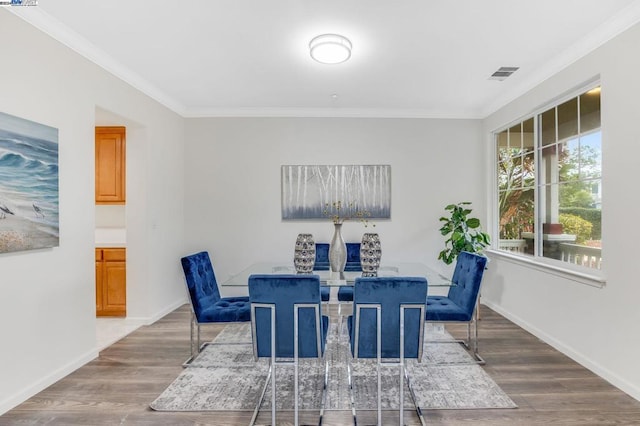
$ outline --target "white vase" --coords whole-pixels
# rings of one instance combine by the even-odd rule
[[[347,254],[346,244],[342,236],[341,231],[342,224],[334,224],[334,234],[330,244],[329,251],[329,258],[330,268],[332,272],[344,272],[345,267]]]

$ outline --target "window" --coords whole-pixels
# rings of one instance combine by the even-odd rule
[[[600,87],[595,87],[524,120],[494,133],[497,157],[497,186],[499,243],[497,249],[560,262],[568,262],[585,268],[600,269],[602,264],[601,249],[602,145],[600,125]]]

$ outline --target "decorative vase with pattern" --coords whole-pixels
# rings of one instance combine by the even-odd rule
[[[346,263],[347,253],[346,244],[341,233],[342,223],[334,223],[334,234],[329,246],[329,258],[330,268],[332,272],[344,272]]]
[[[312,234],[306,234],[302,233],[297,236],[295,247],[294,260],[294,265],[297,273],[302,274],[308,274],[312,273],[314,267],[316,254],[315,243]]]
[[[363,236],[360,248],[360,258],[362,270],[362,277],[376,277],[379,269],[381,258],[381,245],[378,233],[365,233]]]

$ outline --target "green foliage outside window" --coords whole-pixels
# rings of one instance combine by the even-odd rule
[[[564,233],[569,234],[576,235],[576,244],[582,244],[586,241],[592,239],[592,224],[588,221],[578,216],[570,214],[559,214],[559,222],[562,224]]]
[[[566,207],[571,207],[594,208],[594,198],[592,192],[593,179],[599,179],[601,173],[598,161],[599,155],[593,147],[581,145],[562,150],[561,157],[561,166],[559,170],[559,180],[564,183],[560,188],[559,199],[560,205]]]
[[[601,224],[602,220],[601,216],[602,212],[601,209],[590,208],[572,207],[567,207],[565,208],[560,208],[560,213],[568,214],[578,216],[592,224],[592,232],[591,239],[596,240],[601,240]]]
[[[532,153],[522,156],[513,156],[509,150],[501,150],[499,154],[499,197],[500,223],[500,239],[520,239],[523,231],[533,231],[534,217],[534,161]]]

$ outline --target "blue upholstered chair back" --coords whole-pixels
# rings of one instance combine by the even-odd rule
[[[467,252],[462,252],[458,255],[452,281],[456,285],[450,286],[448,294],[448,298],[461,308],[469,315],[463,321],[470,321],[476,304],[481,283],[487,260],[484,256]]]
[[[347,253],[346,265],[345,266],[345,271],[361,271],[362,269],[360,258],[360,243],[346,243]],[[329,250],[330,244],[326,243],[316,243],[316,254],[314,270],[330,270],[329,257]]]
[[[299,310],[299,357],[318,357],[323,355],[328,325],[328,317],[322,316],[320,292],[320,283],[318,275],[288,275],[266,274],[264,275],[251,275],[248,282],[249,288],[249,298],[251,303],[275,304],[276,313],[276,356],[290,358],[294,357],[294,304],[311,304],[316,305],[321,318],[320,322],[321,354],[317,353],[317,332],[315,311],[311,308],[304,308]],[[254,345],[258,357],[271,357],[271,311],[266,308],[256,308],[255,315],[252,319],[255,328]]]
[[[426,306],[427,288],[427,280],[422,277],[362,277],[356,279],[354,289],[354,316],[348,318],[348,324],[351,342],[352,354],[354,350],[357,308],[358,304],[381,304],[381,358],[400,358],[400,304],[414,304]],[[376,343],[377,335],[376,312],[372,309],[363,309],[360,313],[358,352],[357,357],[362,358],[377,358],[377,350]],[[417,358],[420,353],[419,341],[421,343],[420,335],[424,321],[417,309],[405,310],[405,358]]]
[[[181,260],[193,309],[198,321],[203,321],[202,312],[211,305],[220,300],[220,295],[213,267],[208,252],[204,251],[184,257]]]

